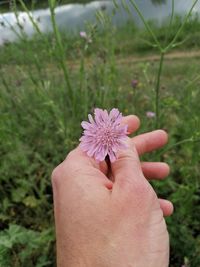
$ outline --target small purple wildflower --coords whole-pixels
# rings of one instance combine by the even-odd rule
[[[151,111],[147,111],[146,114],[147,118],[152,118],[156,117],[156,114],[155,113]]]
[[[139,82],[139,81],[135,79],[133,80],[132,80],[131,84],[132,88],[136,88]]]
[[[84,39],[87,39],[88,37],[86,32],[82,31],[80,33],[80,37]]]
[[[127,148],[125,142],[127,138],[127,125],[120,125],[123,117],[119,110],[115,108],[112,109],[108,115],[108,110],[104,110],[97,108],[94,111],[94,118],[89,114],[88,116],[89,122],[83,121],[81,124],[84,130],[83,135],[80,139],[81,143],[80,144],[81,149],[86,152],[88,156],[93,157],[98,161],[104,161],[107,155],[108,155],[112,163],[116,160],[116,153],[121,149]]]
[[[88,43],[92,43],[92,40],[85,31],[82,31],[79,33],[81,38],[85,39]]]

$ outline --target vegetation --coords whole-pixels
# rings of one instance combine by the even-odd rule
[[[0,11],[2,12],[11,11],[17,7],[17,9],[22,9],[20,2],[20,0],[11,0],[5,1],[7,0],[1,2],[0,0]],[[22,2],[24,2],[28,8],[32,10],[42,8],[47,8],[48,6],[48,0],[26,0]],[[73,4],[86,4],[95,0],[58,0],[57,3],[58,5]]]
[[[20,0],[4,0],[0,1],[0,11],[5,11],[12,10],[13,8],[13,6],[17,6],[18,9],[22,9],[21,8]],[[23,2],[30,8],[32,9],[43,8],[48,7],[48,1],[50,0],[24,0]],[[95,1],[93,0],[57,0],[57,4],[59,5],[70,4],[85,4]],[[151,0],[153,4],[157,5],[158,4],[166,3],[166,0]]]
[[[92,25],[88,26],[87,38],[65,34],[60,35],[54,20],[54,1],[50,1],[54,31],[52,35],[46,36],[38,33],[31,41],[23,36],[19,42],[6,44],[0,48],[0,103],[1,109],[0,132],[0,158],[0,267],[32,267],[55,266],[55,242],[51,183],[50,178],[52,169],[63,160],[67,153],[77,145],[81,132],[80,122],[96,107],[110,108],[117,107],[125,114],[137,114],[143,123],[139,132],[146,132],[158,126],[168,131],[170,138],[169,145],[156,153],[146,155],[144,160],[164,160],[171,165],[171,173],[167,181],[152,183],[159,195],[169,199],[175,204],[175,214],[167,219],[171,240],[171,267],[200,267],[200,261],[200,141],[200,115],[199,102],[200,70],[198,54],[200,36],[199,31],[200,22],[198,18],[190,18],[185,22],[172,15],[170,30],[167,21],[160,29],[153,23],[148,23],[147,30],[138,30],[131,22],[119,29],[112,26],[111,21],[103,10],[98,17],[103,26],[103,31]],[[169,50],[175,49],[170,59],[166,58],[169,51],[164,50],[176,36],[175,40]],[[147,111],[156,111],[156,117],[149,118],[145,115]],[[190,58],[185,58],[185,53],[190,53]],[[153,30],[153,34],[148,27]]]

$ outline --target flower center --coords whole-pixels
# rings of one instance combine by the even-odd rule
[[[97,132],[97,138],[98,142],[99,142],[103,145],[111,146],[114,142],[116,138],[116,136],[109,127],[107,127],[103,129],[102,128],[98,130],[100,131]]]

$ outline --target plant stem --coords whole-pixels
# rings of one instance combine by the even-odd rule
[[[169,26],[169,29],[171,29],[174,17],[174,4],[175,4],[174,0],[172,0],[172,5],[171,14]]]
[[[38,25],[35,21],[30,13],[29,9],[27,7],[23,1],[22,0],[18,0],[22,8],[26,13],[27,14],[29,19],[34,27],[37,33],[41,35],[42,34],[39,27],[38,26]]]
[[[80,68],[79,73],[80,71],[80,91],[82,99],[84,99],[84,116],[87,116],[88,110],[88,102],[89,104],[88,95],[88,89],[86,85],[86,80],[87,80],[85,76],[85,58],[86,48],[84,47],[81,57],[80,64]]]
[[[64,130],[64,135],[66,139],[68,134],[67,131],[67,119],[68,117],[67,114],[69,110],[74,118],[76,113],[75,111],[76,109],[76,103],[74,95],[74,91],[72,89],[71,82],[70,82],[68,69],[66,65],[65,59],[65,55],[63,46],[59,30],[58,29],[55,18],[55,12],[56,0],[49,0],[49,4],[53,29],[54,34],[55,36],[56,44],[58,52],[58,57],[59,63],[64,75],[64,79],[66,84],[67,89],[66,94],[66,104],[64,100],[64,104],[63,110]]]
[[[175,6],[175,2],[174,1],[176,0],[172,0],[171,3],[172,7],[171,8],[171,14],[169,22],[169,24],[165,38],[165,43],[166,43],[168,38],[170,35],[171,30],[172,28],[174,16]]]
[[[146,21],[140,10],[135,2],[135,0],[130,0],[131,3],[135,9],[142,21],[145,27],[149,33],[152,37],[155,43],[161,52],[162,52],[163,48],[162,48],[160,43],[154,33],[149,25]]]
[[[70,81],[67,67],[65,63],[64,56],[64,50],[60,34],[58,29],[57,26],[55,18],[55,5],[51,3],[51,0],[49,2],[51,17],[51,18],[53,29],[55,35],[56,43],[58,48],[59,56],[59,62],[63,71],[66,84],[68,89],[69,95],[68,97],[72,99],[73,101],[73,92]]]
[[[199,80],[200,80],[200,75],[199,75],[196,77],[185,86],[185,89],[189,88],[189,87]]]
[[[179,29],[173,39],[165,49],[164,48],[165,52],[166,52],[172,48],[177,39],[184,27],[188,20],[188,19],[190,16],[193,10],[193,9],[199,0],[195,0],[193,4],[185,18]]]
[[[192,136],[191,138],[185,139],[178,142],[174,144],[169,146],[163,151],[158,155],[160,156],[170,150],[176,147],[186,143],[195,143],[200,142],[200,138],[196,139],[195,140]]]
[[[160,57],[159,68],[157,78],[156,86],[155,90],[156,94],[155,105],[156,121],[156,125],[155,125],[157,129],[160,125],[159,126],[160,118],[160,104],[159,106],[160,98],[160,83],[163,66],[164,58],[165,53],[163,52],[161,52]]]

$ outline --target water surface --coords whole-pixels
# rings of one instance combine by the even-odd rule
[[[77,32],[84,29],[87,22],[96,23],[96,13],[99,9],[111,15],[114,7],[113,0],[109,1],[97,1],[86,4],[70,4],[57,7],[55,11],[57,24],[59,28],[65,31],[70,31]],[[17,40],[20,36],[24,34],[30,38],[35,32],[33,25],[27,13],[19,11],[17,15],[9,11],[8,13],[0,14],[0,45],[6,42],[11,42]],[[161,22],[164,18],[169,17],[171,10],[171,1],[166,1],[165,3],[158,5],[153,4],[150,0],[136,0],[138,5],[143,14],[146,19],[153,19]],[[30,14],[35,22],[38,26],[41,32],[47,33],[52,31],[52,29],[49,9],[42,9],[31,12]],[[190,9],[192,1],[190,0],[175,0],[175,9],[177,14],[185,14]],[[119,7],[113,19],[113,23],[120,25],[127,22],[131,18],[122,7]],[[141,21],[130,4],[130,0],[126,0],[126,2],[130,8],[132,15],[131,17],[138,26],[142,25]],[[200,0],[195,7],[193,12],[200,13]],[[120,6],[121,0],[116,0]]]

